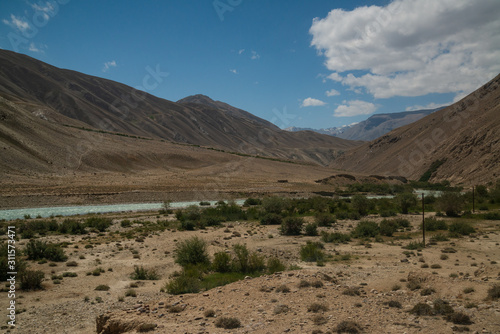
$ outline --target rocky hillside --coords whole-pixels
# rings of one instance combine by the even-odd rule
[[[429,115],[414,123],[397,129],[379,138],[354,149],[337,161],[333,165],[339,168],[370,174],[399,175],[412,179],[419,179],[426,173],[424,178],[433,181],[448,180],[455,183],[483,183],[496,180],[500,175],[500,75],[499,75],[470,95],[450,106]]]
[[[195,97],[187,98],[177,103],[162,99],[122,84],[72,71],[57,68],[24,55],[0,49],[0,96],[14,103],[22,103],[37,106],[38,115],[48,121],[58,123],[132,135],[166,140],[174,142],[208,146],[224,150],[325,164],[331,162],[340,152],[360,144],[311,132],[294,134],[280,130],[272,124],[246,112],[223,103],[204,98],[202,104]]]

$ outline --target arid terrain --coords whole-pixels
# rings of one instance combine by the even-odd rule
[[[488,289],[499,282],[500,272],[497,262],[500,258],[500,227],[497,221],[473,221],[477,232],[469,236],[431,243],[424,249],[407,251],[401,247],[422,239],[418,227],[422,215],[404,215],[411,223],[411,240],[386,237],[378,241],[355,239],[345,244],[326,243],[324,251],[330,258],[323,264],[301,261],[299,250],[308,241],[320,241],[318,236],[284,236],[279,233],[279,226],[261,225],[255,221],[233,221],[198,231],[179,231],[172,226],[164,231],[140,229],[141,222],[175,221],[174,215],[161,216],[154,213],[107,214],[114,221],[108,232],[79,236],[48,236],[41,239],[60,243],[67,242],[66,253],[69,257],[66,262],[30,263],[31,268],[45,272],[43,291],[21,292],[17,295],[18,308],[23,309],[17,316],[17,327],[11,331],[2,326],[2,332],[19,333],[96,333],[134,333],[145,324],[154,324],[154,333],[333,333],[342,321],[355,321],[362,333],[452,333],[464,328],[476,333],[497,333],[500,329],[500,304],[498,300],[486,300]],[[195,294],[171,295],[160,291],[173,273],[182,269],[174,261],[176,244],[196,235],[206,241],[210,256],[219,251],[231,252],[234,244],[245,244],[249,250],[267,258],[276,256],[291,269],[244,280]],[[443,319],[443,315],[419,316],[408,312],[418,303],[433,304],[438,298],[446,300],[455,311],[470,315],[471,324],[457,325]],[[156,270],[159,280],[132,280],[135,265]],[[241,327],[233,330],[218,329],[213,323],[220,317],[236,317],[241,323]],[[331,227],[319,228],[325,231],[350,232],[357,222],[343,219]],[[48,277],[74,271],[78,277],[66,277],[56,281]],[[317,313],[308,310],[316,302],[326,307]],[[406,285],[415,280],[421,287],[412,291]],[[117,232],[135,231],[128,240]],[[123,228],[119,222],[132,219],[133,225]],[[109,291],[95,291],[96,286],[109,285]],[[89,275],[97,268],[103,268],[99,276]],[[132,286],[136,297],[125,297]],[[387,302],[400,302],[400,307],[389,307]],[[7,307],[7,299],[2,297],[2,310]],[[377,216],[367,216],[368,220],[381,221]],[[300,288],[304,280],[314,285]],[[215,315],[205,316],[206,310],[213,310]],[[26,239],[16,244],[20,248],[27,243]],[[278,292],[284,286],[289,287],[289,292]],[[453,253],[442,253],[451,248]],[[428,288],[428,295],[421,293]]]

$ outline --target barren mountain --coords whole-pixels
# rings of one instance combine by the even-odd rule
[[[20,102],[36,105],[41,109],[50,111],[51,116],[44,115],[49,121],[69,125],[74,125],[144,137],[162,139],[176,142],[208,146],[225,150],[326,164],[332,161],[340,152],[359,144],[357,143],[314,133],[305,133],[293,134],[280,130],[272,124],[246,112],[221,102],[215,102],[207,98],[202,99],[205,103],[200,104],[193,97],[182,100],[178,103],[165,100],[116,82],[54,67],[24,55],[0,49],[0,96],[16,103]]]
[[[414,123],[397,129],[379,138],[354,149],[333,164],[337,167],[363,173],[389,175],[399,175],[412,179],[420,179],[426,171],[432,181],[448,180],[454,183],[481,183],[498,179],[500,172],[500,74],[473,93],[453,105],[431,114]]]

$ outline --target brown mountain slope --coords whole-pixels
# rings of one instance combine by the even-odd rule
[[[335,167],[364,173],[389,175],[394,174],[417,180],[428,170],[433,162],[443,162],[438,168],[431,168],[431,181],[449,180],[454,183],[464,182],[469,183],[485,182],[497,179],[500,175],[500,75],[473,93],[456,103],[444,109],[438,111],[414,123],[395,130],[383,136],[349,152],[334,163]]]
[[[87,75],[73,71],[60,69],[23,55],[0,49],[0,95],[12,101],[41,105],[67,117],[64,121],[74,124],[75,120],[87,127],[179,142],[215,147],[225,150],[326,164],[332,161],[340,152],[359,144],[354,142],[315,133],[293,134],[278,129],[267,122],[234,107],[218,102],[211,106],[193,103],[176,103],[162,99],[119,83]],[[61,122],[61,117],[48,117],[50,121]]]

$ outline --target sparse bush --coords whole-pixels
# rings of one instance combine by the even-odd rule
[[[385,219],[380,222],[380,234],[382,235],[391,237],[395,231],[396,232],[399,228],[399,224],[394,220],[389,220]]]
[[[446,316],[447,321],[453,322],[454,324],[469,325],[473,323],[468,315],[461,312],[455,312],[450,314]]]
[[[221,251],[214,254],[214,259],[212,265],[213,270],[216,272],[223,273],[230,272],[231,270],[231,257],[230,255],[226,253]]]
[[[332,232],[330,233],[323,231],[321,233],[321,238],[323,242],[328,243],[348,243],[351,239],[350,235],[337,232]]]
[[[231,317],[219,317],[215,322],[215,326],[219,328],[230,329],[235,329],[241,327],[241,323],[239,319]]]
[[[352,231],[352,236],[355,238],[376,237],[375,236],[379,234],[380,229],[377,223],[372,221],[362,221],[357,224],[356,228]]]
[[[108,218],[98,217],[91,217],[85,220],[85,226],[91,228],[93,228],[99,231],[99,232],[103,232],[107,230],[111,225],[112,224],[112,220]]]
[[[70,261],[66,263],[66,266],[70,267],[74,267],[78,266],[78,263],[75,261]]]
[[[43,289],[42,285],[41,284],[44,278],[44,273],[41,271],[25,270],[18,275],[20,280],[20,286],[21,290],[39,290]]]
[[[404,247],[403,247],[404,249],[413,250],[420,250],[424,248],[424,244],[422,242],[412,241]]]
[[[430,240],[432,242],[440,242],[449,241],[449,238],[445,235],[441,233],[438,233],[431,237]]]
[[[267,264],[267,272],[270,274],[283,271],[287,268],[285,266],[278,258],[274,257],[272,257],[268,259]]]
[[[466,287],[468,288],[464,288],[463,291],[466,295],[467,294],[474,292],[476,290],[472,287]]]
[[[490,288],[488,289],[487,296],[488,296],[487,299],[494,300],[496,300],[500,298],[500,284],[495,284]]]
[[[424,219],[425,225],[425,230],[428,231],[445,230],[449,229],[445,221],[441,219],[437,219],[434,217],[429,217]],[[420,229],[422,229],[422,225],[421,223]]]
[[[134,266],[134,271],[131,275],[131,279],[136,280],[157,280],[160,278],[156,271],[153,269],[147,269],[142,266]]]
[[[67,260],[67,256],[64,254],[64,250],[59,246],[54,244],[45,242],[38,240],[30,240],[26,246],[24,251],[27,256],[27,260],[36,260],[45,259],[56,262],[62,262]]]
[[[274,309],[274,314],[276,315],[289,312],[290,310],[290,308],[286,305],[282,304],[278,304]]]
[[[436,201],[437,206],[440,210],[445,212],[447,216],[452,217],[457,217],[462,210],[464,206],[465,202],[463,196],[458,192],[444,192]]]
[[[437,299],[434,301],[434,305],[433,309],[435,314],[440,315],[446,315],[454,313],[454,311],[449,302],[445,301],[441,299]]]
[[[415,194],[409,192],[405,192],[405,193],[396,194],[395,201],[403,214],[408,214],[409,209],[417,204],[417,198]]]
[[[302,246],[301,245],[300,253],[301,259],[302,261],[311,262],[323,261],[325,257],[325,256],[322,250],[324,247],[321,243],[317,242],[307,242],[307,244]]]
[[[412,314],[419,316],[429,316],[434,315],[434,311],[433,311],[432,307],[425,303],[419,303],[415,305],[414,306],[409,312]]]
[[[353,209],[361,216],[366,216],[371,207],[371,205],[370,200],[365,197],[367,196],[357,194],[352,197],[351,202]]]
[[[94,289],[97,291],[109,291],[110,289],[111,288],[107,285],[99,285]]]
[[[387,304],[389,307],[396,308],[402,308],[402,306],[400,302],[395,300],[390,300],[392,301],[387,302]]]
[[[189,293],[198,293],[201,289],[201,283],[198,277],[190,273],[183,271],[181,274],[170,281],[166,284],[165,289],[169,294],[175,295]]]
[[[270,197],[265,197],[262,201],[262,206],[264,210],[268,213],[270,213],[281,214],[285,209],[286,211],[289,207],[289,200],[280,197],[274,196]]]
[[[315,216],[315,222],[319,225],[317,226],[325,227],[329,227],[334,224],[336,224],[336,221],[333,215],[325,213],[320,213]]]
[[[426,289],[422,289],[420,293],[421,296],[427,296],[432,294],[436,292],[434,288],[424,288]]]
[[[175,262],[179,264],[184,267],[191,265],[196,265],[200,264],[207,265],[210,263],[208,255],[206,248],[206,242],[198,237],[192,237],[192,238],[184,240],[178,243],[175,252]]]
[[[450,234],[451,233],[455,233],[461,235],[469,235],[475,232],[475,230],[470,224],[470,223],[463,221],[457,221],[452,223],[449,227]]]
[[[285,285],[280,285],[282,286],[277,287],[275,291],[279,293],[286,293],[290,292],[290,288],[289,287]]]
[[[314,325],[318,326],[326,324],[328,322],[327,318],[322,315],[314,315],[311,319]]]
[[[305,225],[305,235],[310,236],[317,236],[318,234],[318,229],[317,231],[318,225],[315,223],[310,223]]]
[[[324,304],[316,303],[312,303],[308,308],[308,312],[318,313],[319,312],[324,312],[328,311],[328,306]]]
[[[137,294],[135,290],[134,289],[130,289],[126,291],[125,294],[126,297],[137,297]]]
[[[204,317],[208,318],[210,317],[214,317],[215,315],[215,311],[212,309],[208,309],[204,311]]]
[[[359,288],[355,287],[347,287],[342,293],[343,295],[354,296],[360,296],[360,292]]]
[[[335,329],[337,333],[344,333],[355,334],[360,333],[362,329],[360,325],[357,323],[353,321],[349,320],[344,320],[339,323]]]
[[[262,204],[262,200],[255,198],[247,198],[244,203],[243,205],[246,206],[251,206],[260,205]]]
[[[302,230],[302,227],[304,223],[304,219],[299,217],[288,217],[286,218],[285,218],[281,225],[280,233],[283,235],[300,235]]]
[[[270,214],[266,214],[260,221],[261,224],[264,225],[281,225],[283,221],[282,217],[278,214],[274,213],[268,213]]]

